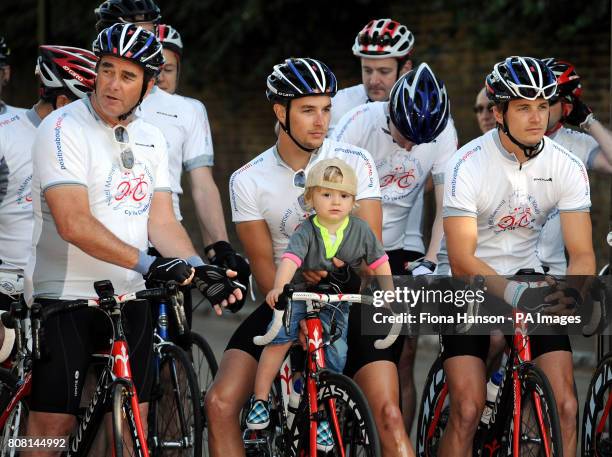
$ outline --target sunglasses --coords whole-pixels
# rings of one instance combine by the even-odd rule
[[[540,97],[545,98],[543,99],[548,100],[556,95],[557,91],[557,84],[558,83],[554,82],[542,88],[535,88],[530,85],[526,85],[516,84],[512,82],[508,81],[507,84],[520,96],[525,99],[533,101]]]
[[[474,113],[478,115],[482,114],[486,109],[490,114],[492,112],[494,104],[493,102],[489,102],[486,106],[484,105],[475,105],[473,109]]]
[[[305,171],[304,170],[300,170],[296,172],[295,173],[293,177],[293,183],[294,187],[304,189],[305,187],[306,182],[306,178]]]
[[[122,167],[126,170],[131,170],[134,166],[134,155],[130,146],[128,131],[123,125],[118,125],[113,128],[115,140],[119,145],[121,150],[120,156],[121,162]]]

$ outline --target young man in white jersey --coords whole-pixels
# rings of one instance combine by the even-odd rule
[[[438,254],[443,233],[442,222],[442,206],[444,170],[448,159],[457,149],[457,135],[449,113],[450,109],[447,93],[443,83],[436,77],[427,64],[423,63],[416,68],[401,76],[393,87],[389,102],[374,102],[361,105],[350,111],[340,120],[333,134],[333,138],[371,151],[379,175],[382,198],[383,220],[383,245],[388,255],[393,275],[407,274],[409,263],[413,275],[432,274],[436,268]],[[422,199],[422,192],[430,175],[435,185],[436,213],[432,228],[432,236],[426,253],[404,249],[405,232],[415,204]],[[416,339],[406,339],[405,361],[402,365],[402,402],[407,431],[411,429],[416,400],[413,371],[416,348]]]
[[[159,130],[134,116],[134,111],[154,84],[154,78],[163,62],[161,46],[153,34],[132,24],[117,24],[100,33],[94,44],[94,52],[99,59],[94,91],[91,97],[69,105],[48,115],[38,128],[33,147],[32,193],[35,219],[32,252],[26,271],[26,300],[36,299],[43,306],[63,300],[97,297],[92,284],[99,279],[111,279],[116,293],[123,294],[145,288],[142,275],[151,280],[174,280],[185,285],[196,276],[199,289],[213,304],[222,306],[243,298],[238,286],[228,278],[236,273],[205,264],[197,255],[185,231],[174,216],[170,194],[165,140]],[[28,429],[29,436],[64,436],[69,434],[74,425],[84,378],[95,342],[109,330],[101,327],[97,314],[88,311],[50,317],[45,324],[48,358],[33,362],[33,381]],[[122,312],[131,330],[128,336],[131,366],[145,419],[151,380],[152,323],[147,303],[128,303]],[[149,241],[153,243],[166,258],[156,258],[146,253]],[[226,275],[221,281],[211,279],[211,275]]]
[[[548,58],[543,61],[551,68],[557,79],[558,93],[551,102],[550,114],[547,135],[579,158],[585,165],[587,169],[597,171],[608,174],[612,174],[612,133],[593,116],[592,111],[581,99],[582,91],[580,76],[576,73],[574,65],[568,62],[552,58]],[[544,266],[549,267],[549,274],[560,275],[565,274],[567,264],[560,223],[559,213],[555,211],[551,214],[540,235],[537,247],[538,257]],[[567,123],[584,131],[573,130],[564,126]]]
[[[363,149],[325,138],[329,122],[331,103],[330,98],[336,91],[336,76],[323,64],[315,59],[287,59],[275,67],[267,81],[267,93],[281,128],[277,144],[255,158],[235,172],[230,179],[230,195],[234,222],[250,262],[254,277],[262,293],[266,294],[273,286],[277,264],[295,228],[309,216],[309,210],[304,205],[303,194],[307,173],[321,159],[341,158],[357,172],[357,201],[359,205],[355,215],[364,219],[379,238],[381,231],[380,193],[376,169],[370,154]],[[264,303],[241,324],[228,343],[215,381],[206,397],[211,457],[245,456],[239,425],[239,412],[251,393],[258,360],[263,347],[253,345],[252,337],[265,331],[273,311]],[[403,427],[399,406],[399,389],[393,349],[380,351],[373,348],[374,337],[360,334],[361,307],[352,307],[349,316],[348,349],[346,374],[351,374],[364,391],[373,410],[385,457],[413,455],[408,437]],[[310,272],[304,273],[314,284],[325,277],[326,272]],[[331,275],[323,280],[335,280],[335,275]]]
[[[591,237],[589,182],[584,165],[572,154],[545,136],[549,113],[549,99],[556,94],[556,80],[549,68],[541,60],[525,57],[510,57],[496,65],[486,81],[487,96],[495,102],[494,113],[498,128],[490,131],[461,148],[449,162],[446,173],[444,203],[444,227],[453,276],[486,275],[488,290],[512,306],[521,306],[534,292],[540,300],[558,298],[559,304],[550,308],[551,313],[576,305],[576,289],[551,296],[552,287],[530,287],[524,282],[510,281],[499,275],[513,275],[530,270],[543,271],[535,251],[538,235],[549,213],[556,208],[560,210],[563,235],[570,259],[567,273],[571,275],[591,275],[595,273],[595,260]],[[439,456],[472,456],[472,440],[485,403],[485,360],[489,344],[489,335],[444,335],[442,340],[445,372],[448,380],[450,399],[450,418],[440,446]],[[554,392],[560,419],[564,455],[575,457],[577,400],[574,393],[571,348],[568,336],[531,336],[532,359],[546,374]]]
[[[137,114],[160,129],[167,139],[171,185],[175,215],[181,220],[179,199],[182,194],[181,177],[183,170],[189,172],[193,200],[207,257],[216,265],[236,270],[239,274],[238,280],[243,284],[247,285],[250,272],[248,265],[229,243],[219,191],[212,174],[214,156],[211,132],[206,111],[202,103],[197,100],[165,92],[156,86],[144,100]],[[161,18],[160,9],[153,0],[105,0],[95,11],[97,21],[96,26],[98,30],[116,23],[132,22],[156,33],[159,40],[168,51],[170,59],[175,60],[175,56],[171,51],[182,50],[182,42],[178,33],[172,34],[168,26],[158,24]],[[191,321],[190,295],[186,294],[187,299],[186,308],[188,320]],[[236,313],[245,302],[241,300],[229,308]]]
[[[40,81],[40,100],[29,110],[16,108],[0,117],[0,310],[7,310],[11,302],[17,299],[23,292],[23,275],[31,250],[33,220],[31,186],[32,174],[31,146],[38,126],[43,119],[54,110],[85,96],[92,91],[95,77],[95,67],[97,59],[93,53],[84,49],[59,46],[41,46],[35,71]],[[0,362],[8,357],[14,340],[14,329],[4,329],[0,324]]]

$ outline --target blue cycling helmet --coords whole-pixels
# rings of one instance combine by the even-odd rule
[[[448,96],[444,84],[434,74],[426,63],[421,63],[418,67],[399,78],[391,90],[389,105],[390,120],[402,136],[416,144],[429,143],[439,136],[446,126],[448,121],[450,112]]]

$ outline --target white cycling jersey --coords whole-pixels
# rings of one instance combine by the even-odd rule
[[[290,237],[298,225],[306,219],[311,213],[303,208],[303,196],[304,188],[294,187],[294,177],[296,173],[282,159],[274,146],[256,157],[232,174],[229,183],[232,219],[235,223],[259,220],[265,220],[271,233],[275,264],[279,260],[287,246]],[[368,199],[381,199],[376,168],[370,154],[361,148],[327,139],[326,138],[319,150],[313,153],[309,163],[304,170],[306,175],[317,161],[332,158],[340,158],[354,168],[358,179],[357,200]]]
[[[541,266],[536,254],[536,245],[539,234],[550,212],[557,208],[561,211],[589,211],[591,203],[588,176],[583,163],[575,156],[549,138],[544,137],[544,149],[535,157],[520,165],[513,154],[508,153],[502,145],[497,130],[492,130],[462,147],[449,161],[446,173],[444,203],[444,216],[468,216],[477,218],[478,242],[475,255],[493,268],[498,274],[511,275],[524,268],[536,268]]]
[[[137,112],[143,119],[161,130],[167,142],[170,178],[175,214],[178,220],[182,219],[179,203],[179,198],[183,191],[181,185],[181,175],[183,170],[188,171],[201,167],[214,166],[214,154],[210,129],[206,111],[202,103],[197,100],[174,94],[170,94],[155,86],[151,92],[143,101]]]
[[[91,214],[122,241],[140,250],[146,250],[148,246],[148,218],[154,193],[160,191],[170,192],[166,142],[160,130],[137,117],[127,125],[130,144],[134,157],[134,165],[131,171],[124,170],[120,159],[121,147],[115,140],[113,129],[97,116],[88,98],[71,103],[47,116],[38,128],[33,147],[33,170],[32,191],[34,211],[34,230],[31,255],[26,272],[26,298],[30,295],[52,298],[72,299],[97,297],[93,287],[94,280],[111,279],[116,293],[122,294],[142,289],[145,283],[140,273],[96,259],[61,238],[43,193],[56,186],[81,186],[87,189]]]
[[[7,104],[1,101],[0,102],[0,116],[3,116],[9,114],[16,114],[23,110],[23,108],[15,107]]]
[[[537,255],[543,265],[549,267],[549,274],[561,275],[565,275],[567,264],[565,254],[565,248],[562,235],[560,217],[558,211],[553,211],[550,215],[540,234],[537,245]],[[587,169],[591,169],[593,165],[595,158],[600,151],[599,145],[593,137],[584,133],[569,129],[565,127],[562,127],[549,137],[578,157],[585,165]]]
[[[5,111],[4,115],[0,116],[0,260],[13,264],[22,269],[25,268],[30,251],[33,225],[31,186],[32,174],[32,163],[31,148],[36,129],[40,122],[40,118],[34,109],[27,110],[18,108]]]
[[[346,113],[361,105],[370,101],[367,94],[364,84],[359,84],[338,91],[332,99],[332,107],[329,128],[327,136],[330,138],[336,138],[333,134],[334,129]]]
[[[361,105],[348,113],[339,121],[333,136],[335,140],[352,144],[370,151],[374,159],[380,180],[383,211],[383,244],[386,250],[403,249],[410,211],[417,199],[423,196],[422,190],[431,172],[435,185],[444,183],[445,164],[457,149],[457,135],[451,118],[445,129],[433,142],[414,146],[411,150],[407,151],[394,142],[389,130],[389,102],[373,102]]]

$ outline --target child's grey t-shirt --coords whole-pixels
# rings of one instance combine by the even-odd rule
[[[343,233],[343,237],[334,257],[348,264],[354,268],[359,268],[362,260],[373,270],[389,259],[383,247],[365,221],[355,216],[349,216],[349,221]],[[281,258],[288,258],[295,262],[303,270],[320,270],[333,271],[338,269],[332,264],[332,258],[327,258],[324,241],[320,229],[316,227],[313,220],[315,216],[311,216],[296,229],[291,237],[287,248]]]

